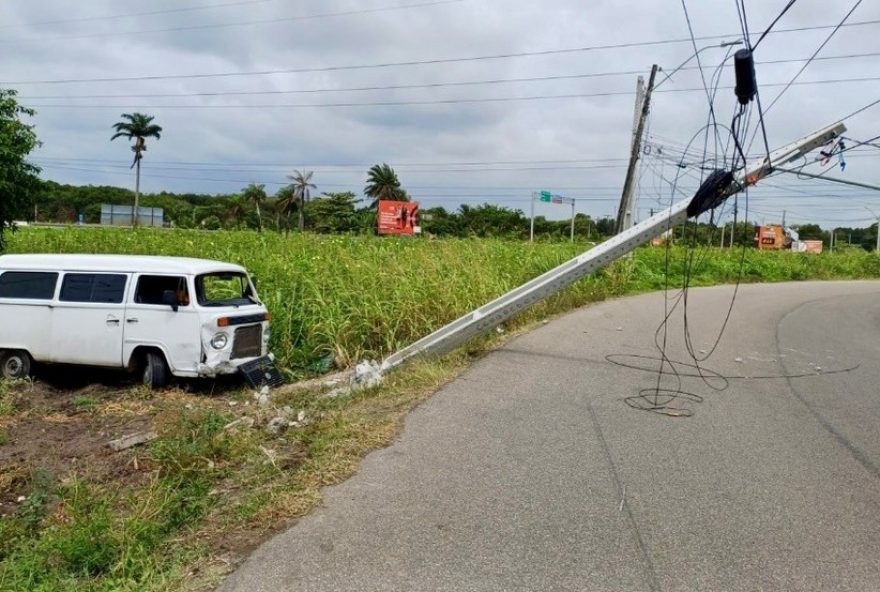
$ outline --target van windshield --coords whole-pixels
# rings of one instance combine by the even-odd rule
[[[196,277],[196,290],[198,302],[201,306],[239,306],[255,304],[259,303],[252,290],[246,274],[236,272],[219,272],[200,275]]]

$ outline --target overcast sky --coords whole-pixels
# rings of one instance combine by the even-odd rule
[[[577,210],[598,217],[616,214],[631,139],[637,72],[646,76],[654,62],[663,68],[658,81],[695,53],[681,0],[546,0],[538,3],[513,0],[139,0],[1,0],[0,5],[0,86],[18,89],[22,103],[38,109],[34,122],[43,145],[33,156],[47,178],[66,183],[133,186],[129,150],[123,141],[110,142],[111,126],[123,112],[141,111],[153,115],[164,130],[161,140],[149,142],[141,181],[144,191],[235,192],[251,182],[264,183],[273,194],[294,169],[313,170],[318,192],[352,190],[360,196],[369,166],[384,161],[395,167],[404,186],[424,206],[494,203],[529,211],[531,192],[544,189],[579,199]],[[808,134],[880,98],[880,2],[864,0],[818,55],[802,74],[765,115],[771,149]],[[691,152],[701,155],[709,105],[697,68],[684,68],[656,89],[649,126],[648,143],[640,170],[639,218],[669,202],[677,170],[683,193],[694,191],[699,170],[674,166],[692,137]],[[789,223],[815,221],[827,226],[866,226],[880,209],[880,193],[783,176],[765,182],[750,192],[750,218],[778,222],[784,209]],[[765,109],[833,30],[853,5],[856,1],[798,0],[756,51],[757,76]],[[734,0],[688,0],[687,6],[698,49],[743,38]],[[863,146],[846,154],[846,168],[829,174],[852,180],[880,184],[880,149]],[[755,41],[788,0],[745,0],[748,24]],[[719,123],[729,126],[736,103],[732,68],[722,69],[715,109]],[[880,134],[880,105],[846,121],[848,137],[864,141]],[[728,50],[714,47],[699,53],[708,80]],[[565,206],[539,204],[537,214],[555,218],[569,215]],[[825,167],[813,163],[806,170],[821,174],[838,165],[836,159]],[[757,155],[764,147],[759,135],[750,152]]]

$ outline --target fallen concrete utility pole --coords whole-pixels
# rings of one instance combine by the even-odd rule
[[[694,198],[679,202],[587,251],[454,321],[388,357],[380,364],[363,363],[359,365],[352,379],[352,385],[374,385],[383,374],[418,356],[443,354],[462,344],[471,338],[485,333],[533,304],[558,292],[585,276],[610,263],[688,219],[716,207],[729,197],[740,191],[747,185],[753,185],[779,167],[799,159],[805,154],[840,136],[846,129],[842,123],[837,123],[772,152],[769,156],[748,166],[735,176],[731,172],[717,171],[708,177]]]

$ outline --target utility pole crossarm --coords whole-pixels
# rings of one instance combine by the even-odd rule
[[[846,130],[846,126],[841,122],[827,127],[775,151],[771,152],[769,159],[765,158],[757,165],[758,170],[750,171],[746,178],[746,183],[751,185],[770,174],[775,170],[796,160],[819,147],[841,136]]]
[[[385,359],[379,371],[386,372],[419,355],[438,355],[449,351],[473,337],[485,333],[535,303],[564,289],[576,281],[623,256],[662,233],[687,220],[719,205],[727,198],[770,174],[774,168],[791,162],[842,134],[845,130],[844,124],[835,124],[772,152],[769,157],[751,165],[736,175],[729,172],[716,171],[717,179],[707,178],[693,199],[681,201],[587,251],[452,322]]]
[[[797,160],[813,150],[837,138],[845,132],[847,127],[842,123],[836,123],[771,152],[768,156],[748,166],[735,176],[729,172],[719,170],[709,175],[689,204],[688,216],[693,217],[716,207],[729,197],[740,191],[745,187],[755,185],[762,179],[774,172],[777,168]]]

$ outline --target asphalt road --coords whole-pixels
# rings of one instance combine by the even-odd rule
[[[663,386],[702,396],[702,402],[680,397],[667,404],[694,413],[691,417],[673,417],[628,408],[623,399],[656,386],[658,362],[633,356],[657,357],[653,336],[664,315],[663,294],[650,294],[587,307],[545,325],[484,358],[410,415],[396,444],[368,456],[355,478],[325,491],[324,506],[260,548],[222,587],[221,591],[632,591],[880,590],[880,292],[880,282],[743,285],[721,343],[705,366],[707,377],[664,378]],[[732,296],[732,287],[691,290],[687,307],[695,354],[710,349]],[[680,314],[669,323],[667,356],[687,361]],[[646,372],[609,363],[607,358],[652,369]]]

